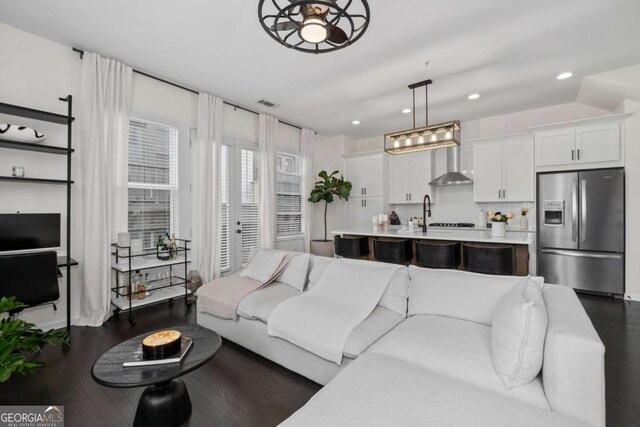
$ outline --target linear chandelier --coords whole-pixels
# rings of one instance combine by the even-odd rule
[[[367,30],[370,19],[370,12],[367,0],[260,0],[258,10],[260,23],[265,31],[275,40],[286,47],[304,52],[316,54],[330,52],[344,48],[356,42]]]
[[[428,124],[428,86],[433,83],[430,79],[409,85],[409,89],[413,90],[413,128],[405,130],[384,134],[384,151],[393,155],[458,146],[460,137],[460,125],[459,121],[452,121],[431,125]],[[415,89],[423,86],[425,87],[425,97],[426,101],[425,114],[425,127],[416,128],[415,107]]]

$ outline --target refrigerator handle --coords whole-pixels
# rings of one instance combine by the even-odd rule
[[[577,181],[573,181],[572,190],[572,241],[577,241],[578,235],[577,237],[578,231],[578,186]]]
[[[587,238],[586,232],[587,214],[587,185],[586,180],[581,180],[580,188],[581,188],[581,212],[580,235],[580,241],[585,242]]]

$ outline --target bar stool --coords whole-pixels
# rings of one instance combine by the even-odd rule
[[[416,262],[418,266],[423,267],[439,269],[458,269],[461,259],[461,246],[459,242],[424,242],[416,240]]]
[[[386,240],[374,238],[373,242],[374,248],[374,260],[382,262],[400,264],[409,264],[413,256],[413,249],[412,241],[408,239],[398,240]]]
[[[369,246],[368,237],[347,236],[343,237],[339,236],[334,236],[335,253],[338,257],[357,259],[363,257],[367,257],[369,254]]]
[[[463,244],[463,263],[466,270],[472,272],[496,275],[513,275],[515,271],[515,246],[482,246],[467,244]]]

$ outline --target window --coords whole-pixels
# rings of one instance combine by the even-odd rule
[[[278,153],[276,161],[277,172],[276,181],[276,195],[277,199],[276,204],[277,213],[276,224],[276,232],[278,238],[283,238],[295,236],[298,237],[303,234],[302,213],[302,205],[303,199],[302,195],[301,160],[300,156],[282,153]]]
[[[177,127],[136,119],[130,119],[129,139],[128,206],[128,228],[132,239],[142,239],[145,248],[153,247],[159,235],[166,233],[179,234],[178,226],[179,222],[178,177],[178,139],[179,131]]]

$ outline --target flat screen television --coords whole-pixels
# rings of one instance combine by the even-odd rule
[[[61,228],[61,215],[58,213],[5,213],[0,215],[0,252],[13,251],[29,250],[60,247]]]

